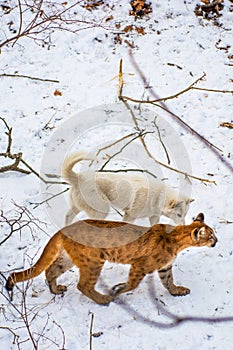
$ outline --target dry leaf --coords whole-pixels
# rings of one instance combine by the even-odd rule
[[[146,35],[145,34],[145,28],[143,27],[135,27],[136,30],[138,34]]]
[[[54,96],[62,96],[62,92],[57,89],[54,91]]]
[[[229,127],[227,128],[233,129],[233,123],[227,122],[223,122],[219,124],[221,125],[219,126],[225,127]]]
[[[131,25],[129,25],[127,26],[122,30],[126,33],[131,32],[133,30],[133,26]]]

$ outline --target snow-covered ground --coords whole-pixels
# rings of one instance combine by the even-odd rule
[[[166,102],[168,108],[221,150],[225,164],[214,153],[191,133],[180,126],[171,116],[155,106],[140,106],[131,104],[142,130],[155,133],[144,136],[149,149],[157,160],[167,164],[166,154],[159,141],[154,122],[155,116],[163,140],[171,158],[171,165],[200,178],[216,181],[216,185],[193,179],[189,181],[176,173],[159,166],[148,158],[138,139],[112,160],[108,168],[131,168],[148,169],[159,177],[164,178],[174,187],[189,193],[195,200],[190,206],[185,223],[190,223],[194,215],[201,211],[205,214],[207,224],[215,228],[219,241],[215,248],[190,249],[179,255],[174,268],[175,281],[190,288],[191,295],[174,299],[162,286],[156,273],[146,277],[136,290],[119,298],[107,307],[96,305],[76,289],[78,271],[74,269],[63,275],[61,280],[69,286],[64,297],[51,295],[42,275],[34,279],[27,290],[25,301],[22,284],[14,293],[13,306],[5,299],[4,278],[1,276],[0,315],[0,349],[15,349],[30,350],[34,348],[30,338],[29,329],[41,349],[110,349],[189,350],[230,349],[232,342],[233,323],[207,323],[187,322],[170,329],[157,327],[157,322],[172,322],[159,306],[179,316],[225,317],[233,316],[232,279],[233,245],[232,230],[233,142],[232,129],[220,126],[222,122],[233,122],[233,102],[232,93],[224,93],[219,90],[233,90],[233,16],[232,1],[225,0],[225,6],[216,22],[194,15],[195,1],[177,1],[152,2],[153,12],[137,20],[129,14],[129,1],[104,1],[105,4],[90,12],[81,8],[88,18],[94,18],[105,25],[81,31],[75,34],[63,31],[55,31],[51,36],[50,45],[43,48],[28,38],[22,38],[13,46],[3,46],[0,57],[0,74],[15,74],[60,81],[56,83],[17,77],[0,76],[0,113],[12,129],[12,153],[22,152],[24,160],[47,180],[46,174],[59,174],[61,163],[66,153],[76,149],[95,151],[135,131],[135,126],[130,114],[118,99],[118,76],[120,59],[123,59],[123,94],[138,99],[153,99],[130,58],[128,41],[133,45],[132,54],[152,89],[161,97],[170,96],[186,88],[205,73],[205,78],[194,85],[208,90],[190,90]],[[37,259],[48,239],[63,224],[68,204],[67,192],[42,205],[34,205],[51,196],[66,189],[67,185],[44,185],[35,174],[26,175],[16,172],[0,173],[0,208],[8,219],[17,214],[15,204],[26,207],[34,217],[39,219],[39,228],[32,224],[32,233],[27,227],[20,232],[15,232],[0,248],[0,272],[7,277],[12,270],[21,269]],[[106,264],[98,286],[105,290],[127,278],[128,266]],[[99,169],[106,159],[106,154],[112,154],[122,147],[121,143],[101,152],[93,168]],[[0,119],[0,153],[5,152],[7,145],[6,127]],[[1,224],[0,242],[9,234],[9,226]],[[122,30],[130,24],[134,24],[133,30],[123,35]],[[2,26],[1,41],[4,34],[9,35],[7,24]],[[0,167],[10,163],[7,159],[0,157]],[[29,328],[25,324],[22,317],[27,310]],[[144,27],[145,34],[137,33],[136,27]],[[110,217],[119,221],[119,215],[112,213]],[[117,33],[121,35],[122,43],[116,42]],[[90,342],[90,330],[94,335]],[[149,223],[143,219],[138,223]]]

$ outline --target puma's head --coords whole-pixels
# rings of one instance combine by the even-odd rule
[[[214,233],[213,229],[208,226],[204,223],[204,215],[203,213],[199,213],[192,223],[193,228],[191,232],[191,236],[192,240],[196,246],[203,246],[214,247],[218,241],[217,238]]]

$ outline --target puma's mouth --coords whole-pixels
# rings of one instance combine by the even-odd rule
[[[217,239],[211,243],[211,247],[215,247],[216,243],[217,243]]]

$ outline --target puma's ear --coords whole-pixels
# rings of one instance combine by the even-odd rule
[[[204,214],[203,213],[199,213],[193,221],[198,221],[196,222],[204,223]]]
[[[191,231],[191,237],[194,242],[198,242],[199,240],[199,229],[197,228]]]

